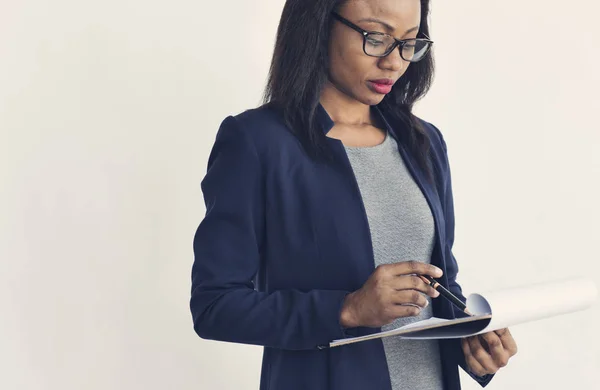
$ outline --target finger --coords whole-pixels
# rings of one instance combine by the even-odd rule
[[[516,354],[518,350],[516,342],[512,336],[508,328],[504,328],[495,332],[500,333],[499,336],[504,348],[509,354],[511,357],[515,355]]]
[[[476,360],[471,351],[469,342],[466,338],[461,339],[461,344],[465,358],[465,362],[466,362],[471,372],[478,376],[483,376],[487,374],[485,368]]]
[[[409,305],[392,305],[389,310],[389,315],[392,321],[397,318],[403,317],[407,317],[418,316],[421,312],[421,308],[417,306]]]
[[[419,291],[432,297],[436,297],[440,295],[440,293],[432,287],[425,282],[420,276],[414,275],[405,275],[397,277],[393,284],[394,288],[397,290],[404,290],[411,289]]]
[[[499,336],[494,332],[489,332],[479,335],[479,336],[484,339],[487,345],[487,349],[497,367],[505,367],[508,363],[510,357],[508,352],[504,350],[504,348]]]
[[[468,338],[469,345],[473,356],[483,367],[488,374],[493,374],[497,372],[498,368],[489,353],[485,350],[480,341],[478,336]]]
[[[427,307],[429,303],[423,294],[418,291],[414,290],[401,290],[399,291],[394,291],[392,300],[394,304],[400,305],[409,304],[415,305],[421,308]]]
[[[433,277],[438,278],[442,276],[443,272],[441,269],[430,264],[416,261],[405,261],[401,262],[390,264],[390,266],[393,270],[394,274],[398,276],[403,275],[416,274],[429,275]]]
[[[432,297],[435,298],[440,296],[440,292],[432,286],[430,281],[423,276],[421,275],[417,276],[422,280],[425,285],[428,286],[429,291],[427,294]]]

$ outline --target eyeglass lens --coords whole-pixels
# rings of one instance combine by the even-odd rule
[[[386,34],[370,33],[365,38],[365,44],[364,46],[366,54],[373,56],[384,56],[390,53],[395,42],[394,38]],[[401,52],[401,57],[407,61],[416,62],[423,58],[428,51],[430,45],[429,42],[414,40],[409,40],[403,44]]]

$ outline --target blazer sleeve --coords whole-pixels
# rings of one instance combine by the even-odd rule
[[[440,131],[434,126],[438,133],[444,151],[445,175],[444,203],[446,226],[446,243],[445,247],[446,269],[446,275],[448,279],[449,286],[449,290],[458,297],[464,301],[466,301],[461,287],[456,280],[459,269],[457,261],[453,254],[452,249],[454,241],[455,225],[454,209],[451,174],[446,143]],[[495,374],[489,374],[481,377],[474,374],[469,370],[465,360],[464,353],[460,344],[460,339],[451,339],[455,344],[455,349],[457,356],[457,360],[460,367],[484,388],[492,379]],[[468,316],[466,313],[453,306],[455,316],[459,318]]]
[[[206,207],[206,214],[197,229],[193,240],[194,260],[192,268],[190,307],[195,331],[201,338],[295,350],[312,349],[336,339],[346,337],[345,329],[340,325],[340,313],[345,297],[350,291],[324,290],[298,291],[293,289],[276,291],[269,293],[256,291],[253,281],[260,267],[265,215],[265,196],[263,174],[260,161],[252,139],[241,127],[241,121],[229,115],[221,124],[209,156],[207,171],[201,185]]]

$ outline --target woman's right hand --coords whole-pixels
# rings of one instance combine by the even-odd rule
[[[365,283],[362,288],[346,296],[341,312],[340,322],[343,327],[350,328],[359,326],[370,327],[379,327],[393,322],[396,318],[414,316],[418,315],[424,307],[428,306],[428,301],[423,294],[433,297],[437,297],[441,294],[423,281],[418,275],[429,275],[435,278],[441,277],[443,273],[440,269],[432,265],[415,261],[407,261],[398,263],[379,265]]]

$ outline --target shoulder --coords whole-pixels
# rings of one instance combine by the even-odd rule
[[[291,132],[285,123],[282,114],[275,108],[266,104],[259,107],[248,109],[238,113],[233,113],[224,118],[217,133],[214,149],[221,150],[226,147],[237,152],[230,154],[232,158],[243,159],[251,159],[259,162],[262,170],[269,171],[278,169],[287,163],[296,164],[305,154],[299,139]]]
[[[282,146],[290,142],[295,142],[295,137],[285,124],[282,113],[270,104],[265,104],[258,107],[247,109],[241,112],[230,115],[223,120],[223,124],[227,127],[236,127],[236,133],[247,142],[251,143],[257,151],[271,150],[276,145]]]
[[[283,136],[292,133],[288,131],[283,119],[283,115],[276,108],[269,104],[264,104],[255,108],[247,109],[237,114],[233,115],[242,130],[248,133],[248,135],[255,139],[259,140],[262,138],[270,139],[279,136]]]
[[[423,127],[429,139],[431,148],[430,153],[432,160],[434,160],[434,163],[439,164],[443,171],[447,170],[449,163],[448,159],[447,146],[442,132],[436,125],[417,116],[414,116],[417,120]]]
[[[282,117],[277,109],[268,103],[258,107],[247,109],[237,114],[231,115],[246,128],[251,129],[264,126],[271,127],[279,125],[283,125]]]
[[[429,156],[435,170],[441,174],[441,185],[444,186],[447,181],[450,174],[450,169],[446,143],[443,134],[437,126],[419,117],[415,116],[418,121],[419,121],[426,132],[430,141],[430,147]]]
[[[428,136],[433,147],[440,147],[445,153],[447,150],[447,146],[443,135],[439,128],[430,122],[423,119],[415,115],[415,117],[421,124],[427,133]]]

